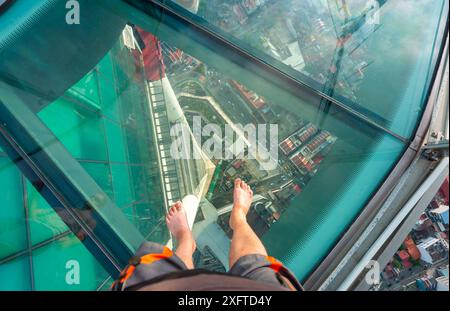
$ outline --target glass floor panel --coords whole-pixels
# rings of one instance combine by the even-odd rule
[[[5,193],[0,200],[1,205],[5,207],[0,210],[0,274],[3,278],[0,282],[0,290],[95,290],[109,280],[109,276],[96,259],[85,247],[81,241],[75,236],[63,222],[60,217],[48,204],[8,158],[0,154],[0,184]],[[79,273],[75,277],[72,273],[75,268]]]
[[[271,254],[283,260],[300,277],[304,277],[331,248],[339,236],[351,222],[403,151],[403,143],[366,125],[348,123],[344,112],[332,109],[326,114],[304,100],[280,91],[277,98],[265,98],[248,88],[243,81],[237,82],[211,64],[205,63],[139,27],[127,27],[113,47],[95,67],[61,97],[40,110],[37,114],[57,138],[144,237],[160,243],[167,243],[170,238],[164,223],[165,210],[170,204],[192,193],[201,199],[198,217],[194,229],[200,251],[208,250],[225,269],[229,268],[227,260],[231,233],[228,222],[232,197],[232,182],[237,176],[247,181],[255,191],[255,199],[249,217],[250,223],[262,238]],[[253,156],[249,147],[246,156],[236,155],[229,156],[208,148],[214,138],[220,140],[220,149],[251,133],[238,133],[233,124],[276,127],[278,133],[264,146],[274,154],[270,161],[262,161]],[[192,136],[199,125],[204,135],[191,141],[192,148],[201,152],[200,158],[173,159],[170,148],[177,142],[176,125],[186,126]],[[206,125],[216,125],[216,132],[207,133]],[[132,37],[134,46],[126,46],[126,36]],[[236,130],[233,136],[225,137],[227,129]]]

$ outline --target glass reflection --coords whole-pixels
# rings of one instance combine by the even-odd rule
[[[264,53],[269,62],[323,93],[336,99],[353,109],[364,114],[372,120],[404,137],[410,137],[423,108],[430,80],[443,37],[448,5],[448,1],[368,0],[287,0],[277,1],[273,0],[237,1],[209,0],[211,1],[198,1],[197,15],[208,22],[214,31],[231,35],[231,40],[254,55],[261,56],[260,52]],[[174,1],[183,5],[182,1]]]

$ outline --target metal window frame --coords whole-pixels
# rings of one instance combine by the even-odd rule
[[[432,81],[427,98],[427,103],[425,111],[416,130],[415,135],[405,152],[393,170],[386,179],[375,194],[343,235],[335,246],[323,260],[305,282],[305,287],[314,290],[319,289],[344,258],[353,245],[355,244],[359,237],[375,217],[395,188],[400,182],[407,172],[422,155],[426,147],[427,133],[429,132],[430,124],[436,104],[439,99],[439,94],[442,84],[445,83],[446,65],[448,61],[449,49],[449,41],[448,32],[449,22],[447,18],[446,32],[447,35],[441,46],[438,65],[436,66]],[[429,163],[430,169],[435,164]],[[401,205],[399,201],[397,205]]]
[[[16,165],[39,192],[56,211],[65,211],[62,219],[71,229],[75,226],[84,233],[85,238],[82,242],[111,276],[116,277],[127,263],[134,251],[144,239],[140,233],[130,223],[92,178],[70,154],[53,134],[30,108],[19,99],[11,97],[6,100],[0,100],[0,144],[8,156]],[[116,228],[120,227],[120,233]]]

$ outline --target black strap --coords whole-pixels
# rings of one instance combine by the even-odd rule
[[[123,287],[123,283],[121,282],[129,268],[131,266],[137,267],[141,262],[141,257],[135,256],[134,256],[130,258],[127,266],[122,270],[117,279],[113,284],[111,288],[112,291],[122,291]]]
[[[300,283],[292,274],[288,269],[283,266],[282,266],[278,272],[278,274],[285,278],[288,282],[289,281],[292,286],[298,291],[305,291],[303,287]]]

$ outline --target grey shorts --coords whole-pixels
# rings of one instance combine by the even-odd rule
[[[130,261],[131,265],[125,268],[114,285],[123,290],[132,286],[155,279],[159,279],[165,275],[171,273],[189,270],[178,256],[165,246],[151,242],[144,242],[134,256]],[[285,288],[302,290],[301,286],[293,274],[278,261],[273,257],[256,254],[242,256],[237,260],[227,273],[231,275],[247,278],[252,280]]]

